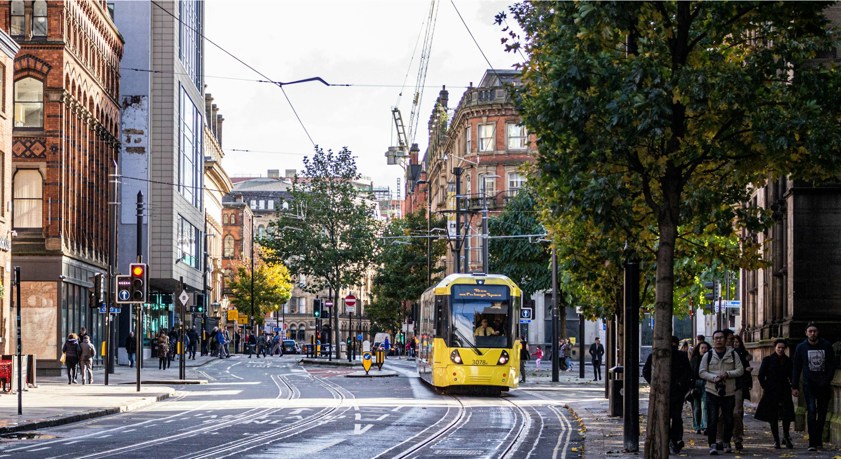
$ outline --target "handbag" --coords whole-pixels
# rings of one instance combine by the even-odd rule
[[[66,353],[63,352],[60,358],[61,365],[66,363]]]

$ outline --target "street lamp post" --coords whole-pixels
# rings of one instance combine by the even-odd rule
[[[416,184],[426,184],[427,206],[426,210],[427,214],[427,230],[426,234],[427,242],[427,288],[431,287],[431,188],[431,184],[429,180],[419,180]]]
[[[250,280],[250,288],[251,314],[250,316],[251,320],[250,324],[250,328],[252,332],[254,331],[255,313],[254,285],[254,257],[255,253],[254,246],[254,218],[255,216],[252,209],[251,224],[251,231],[250,238],[251,236],[250,256],[251,271]]]
[[[486,190],[486,180],[499,178],[501,176],[494,174],[491,174],[482,176],[482,184],[483,212],[482,216],[483,238],[482,254],[483,260],[483,272],[487,274],[489,271],[489,241],[488,218],[488,208]]]

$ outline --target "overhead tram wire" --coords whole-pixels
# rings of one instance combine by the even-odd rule
[[[467,31],[477,48],[488,65],[489,68],[494,74],[498,79],[500,78],[495,68],[491,63],[479,44],[468,25],[461,14],[454,2],[454,0],[450,0],[451,3],[459,18],[465,27]]]
[[[283,86],[286,85],[311,81],[317,81],[322,83],[327,86],[331,85],[319,77],[315,77],[289,82],[277,82],[225,49],[209,38],[195,29],[190,25],[181,20],[154,0],[151,3],[170,16],[181,24],[197,34],[217,48],[232,58],[257,74],[273,83],[280,88],[296,118],[313,146],[317,145],[313,139],[287,94]]]

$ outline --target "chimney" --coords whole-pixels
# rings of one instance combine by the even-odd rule
[[[213,125],[211,130],[214,135],[214,137],[216,137],[217,131],[217,124],[218,108],[216,104],[212,104],[210,119]]]
[[[207,125],[210,130],[215,133],[213,121],[211,117],[211,109],[213,98],[210,93],[205,93],[205,117]]]
[[[267,172],[267,176],[268,178],[277,179],[279,178],[279,169],[269,169]]]
[[[216,137],[220,147],[222,147],[222,137],[223,129],[222,131],[223,123],[224,119],[222,115],[217,114],[216,119],[216,130],[217,128]]]
[[[296,174],[296,170],[294,169],[286,169],[285,172],[285,177],[288,178],[294,178],[294,177]]]

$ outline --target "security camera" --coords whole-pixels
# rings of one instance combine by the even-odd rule
[[[63,280],[66,279],[66,276],[62,274],[62,275],[59,276],[59,278]]]

